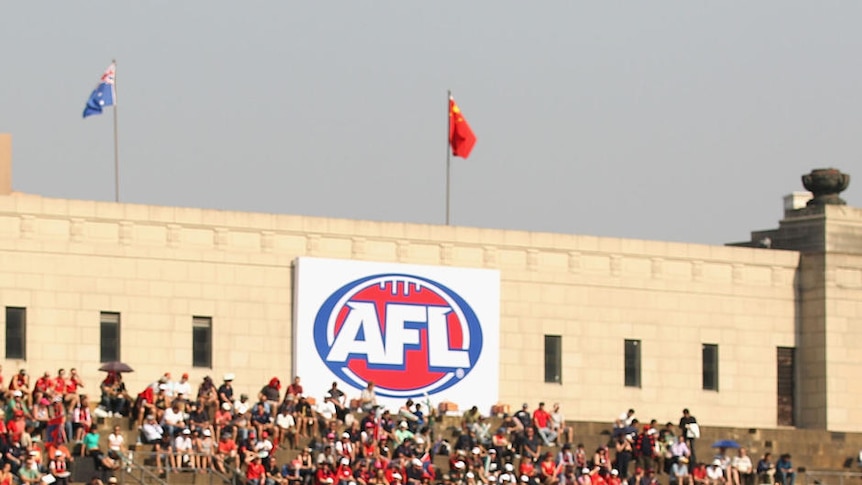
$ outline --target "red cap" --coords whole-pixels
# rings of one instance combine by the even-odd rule
[[[184,378],[188,378],[189,376],[189,374],[187,373],[183,373],[182,376]]]

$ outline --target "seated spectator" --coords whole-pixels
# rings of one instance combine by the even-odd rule
[[[166,434],[172,437],[185,427],[184,414],[180,409],[179,403],[174,402],[170,408],[166,409],[162,417],[161,425],[164,429]]]
[[[191,431],[189,428],[185,428],[177,434],[173,444],[174,454],[171,456],[172,470],[175,473],[186,467],[193,467],[193,461],[191,455],[193,451],[193,445],[191,437]]]
[[[707,485],[724,485],[726,482],[724,471],[721,467],[721,459],[715,459],[710,465],[706,467]]]
[[[92,424],[87,430],[86,434],[83,437],[83,445],[81,448],[81,456],[88,455],[92,455],[99,451],[99,444],[100,436],[98,432],[98,427],[96,424]]]
[[[146,420],[141,429],[141,439],[143,443],[153,445],[153,451],[155,452],[158,475],[163,473],[161,448],[163,440],[165,436],[164,429],[158,423],[154,415],[151,414],[146,416]]]
[[[101,393],[101,406],[108,412],[109,416],[123,416],[128,400],[128,394],[123,381],[121,373],[109,372],[107,376],[100,385]]]
[[[369,412],[377,407],[377,400],[374,381],[369,381],[365,389],[362,390],[359,400],[359,407],[361,411],[365,412]]]
[[[86,396],[82,396],[77,407],[74,408],[72,412],[72,427],[74,439],[76,441],[82,440],[86,432],[90,429],[93,424],[92,416],[90,411],[89,402]]]
[[[289,443],[292,449],[298,448],[298,436],[295,419],[287,407],[283,406],[279,413],[275,418],[274,435],[275,442],[278,446],[286,448],[286,444]]]
[[[733,458],[730,469],[732,485],[754,485],[754,466],[745,448],[740,448],[736,457]]]
[[[262,462],[263,456],[255,454],[255,455],[250,456],[246,462],[246,485],[265,485],[267,476],[266,469]]]
[[[201,431],[201,436],[195,444],[195,451],[197,454],[198,462],[196,465],[198,469],[202,472],[206,471],[213,467],[213,455],[214,457],[216,443],[213,439],[211,430],[206,428]]]
[[[58,449],[54,451],[53,455],[48,464],[48,472],[54,477],[56,485],[67,485],[70,475],[67,458],[64,454],[64,452]]]
[[[20,480],[21,485],[39,485],[42,477],[42,475],[36,462],[35,457],[31,456],[27,456],[23,464],[18,471],[18,477]]]
[[[771,453],[766,452],[758,462],[756,470],[759,477],[759,483],[764,483],[769,485],[773,485],[776,481],[775,476],[776,471],[775,466],[771,461]]]
[[[782,454],[775,465],[776,474],[775,472],[776,481],[782,485],[794,485],[796,476],[795,470],[792,464],[790,454]]]
[[[669,480],[670,485],[693,485],[694,481],[692,476],[689,472],[688,465],[689,460],[685,457],[681,457],[673,461],[671,468]]]
[[[235,465],[238,455],[238,447],[230,434],[226,433],[222,433],[222,434],[216,448],[215,459],[215,466],[217,470],[224,474],[227,473],[228,466]]]
[[[268,401],[272,403],[278,403],[280,399],[280,395],[281,383],[277,377],[273,377],[269,382],[269,383],[262,388],[259,394],[259,398],[264,395]]]
[[[265,431],[271,431],[273,419],[271,415],[267,410],[264,403],[260,402],[256,404],[251,416],[251,423],[259,437]]]

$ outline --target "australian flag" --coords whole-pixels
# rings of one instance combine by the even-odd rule
[[[99,83],[93,91],[88,100],[82,116],[85,118],[91,115],[101,114],[104,107],[112,106],[116,104],[115,77],[116,64],[112,63],[103,74]]]

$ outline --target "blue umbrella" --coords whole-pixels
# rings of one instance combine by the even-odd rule
[[[717,441],[712,444],[712,448],[733,448],[737,449],[741,447],[737,442],[733,440],[726,439]]]

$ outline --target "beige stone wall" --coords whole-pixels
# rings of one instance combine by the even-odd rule
[[[255,392],[274,374],[286,381],[291,371],[292,263],[298,255],[501,269],[501,398],[506,403],[561,401],[569,418],[585,421],[611,420],[624,409],[635,406],[640,417],[676,421],[682,407],[689,406],[701,422],[730,426],[775,427],[776,417],[776,346],[795,346],[794,276],[800,257],[796,252],[457,227],[345,220],[51,199],[24,195],[0,196],[0,305],[28,307],[28,362],[5,361],[6,377],[21,365],[34,373],[60,366],[81,368],[92,390],[97,380],[99,311],[122,313],[122,357],[138,370],[128,378],[134,391],[164,372],[190,371],[195,381],[206,374],[236,373],[239,390]],[[191,323],[194,315],[213,317],[215,354],[213,369],[191,369]],[[543,335],[563,336],[563,384],[544,384]],[[623,339],[642,339],[642,388],[623,387]],[[701,344],[719,344],[720,391],[701,391]],[[835,421],[851,431],[861,422],[850,412]]]

